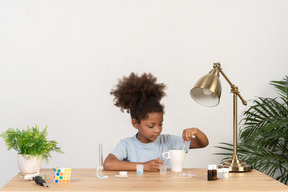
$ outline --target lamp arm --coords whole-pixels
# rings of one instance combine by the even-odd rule
[[[237,86],[234,85],[229,79],[223,71],[221,67],[220,63],[214,63],[214,66],[213,67],[217,69],[223,76],[230,85],[231,87],[231,92],[236,94],[241,100],[243,105],[245,105],[246,107],[247,103],[246,100],[244,100],[239,91]]]

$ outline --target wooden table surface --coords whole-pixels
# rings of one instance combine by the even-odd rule
[[[255,192],[272,191],[284,191],[288,192],[288,186],[285,185],[255,170],[243,173],[229,173],[229,179],[223,179],[215,181],[207,181],[207,169],[184,169],[182,173],[193,174],[196,176],[189,177],[179,176],[179,174],[168,170],[166,175],[162,175],[158,172],[146,172],[142,175],[137,175],[135,171],[128,172],[128,178],[122,178],[114,177],[120,172],[110,171],[105,171],[104,174],[110,177],[106,179],[98,179],[96,176],[96,169],[79,169],[73,168],[71,176],[71,182],[67,184],[55,184],[53,179],[53,169],[43,169],[39,172],[42,174],[47,174],[45,179],[49,187],[46,187],[38,185],[33,181],[25,182],[18,174],[0,190],[1,191],[15,191],[13,192],[32,191],[92,191],[103,192],[118,191],[122,192],[137,191],[143,192],[147,191],[151,192],[168,191],[186,192],[187,191],[247,191]]]

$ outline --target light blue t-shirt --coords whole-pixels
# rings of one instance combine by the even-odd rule
[[[158,136],[158,137],[154,142],[148,143],[143,143],[139,141],[136,137],[136,135],[128,138],[122,139],[111,153],[112,154],[114,155],[120,160],[132,162],[146,162],[151,160],[156,159],[159,157],[163,162],[164,164],[168,164],[168,160],[163,158],[162,155],[163,152],[168,152],[168,150],[181,150],[183,146],[183,138],[180,136],[171,135],[167,134],[162,134]],[[185,150],[186,154],[189,151],[190,141],[186,143],[185,144]]]

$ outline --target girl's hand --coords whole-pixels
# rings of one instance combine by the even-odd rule
[[[116,156],[112,154],[109,154],[105,160],[104,163],[104,170],[119,171],[127,170],[128,171],[135,171],[136,169],[137,164],[143,164],[144,166],[144,170],[147,171],[159,171],[159,165],[163,164],[163,161],[159,160],[159,158],[142,163],[138,162],[129,162],[121,160],[118,160]]]
[[[197,134],[199,130],[197,129],[199,128],[189,128],[184,130],[183,131],[182,136],[185,143],[189,141],[193,138],[193,135]]]
[[[197,128],[190,128],[183,130],[182,136],[185,143],[191,140],[189,149],[197,148],[201,148],[206,147],[209,143],[208,139],[204,133],[200,130]],[[193,137],[194,136],[196,137]]]
[[[163,164],[163,161],[159,160],[159,158],[153,160],[151,160],[144,163],[143,162],[144,167],[144,171],[155,171],[153,172],[159,171],[159,165]]]

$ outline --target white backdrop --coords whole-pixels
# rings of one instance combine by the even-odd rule
[[[98,143],[103,143],[105,157],[116,145],[120,139],[134,135],[137,131],[131,126],[129,114],[123,113],[113,105],[113,99],[109,92],[118,79],[133,72],[139,73],[150,72],[158,77],[158,81],[168,84],[167,95],[163,100],[166,110],[163,133],[181,135],[183,128],[198,127],[206,133],[210,141],[209,146],[203,149],[191,150],[186,156],[185,167],[201,167],[206,168],[209,163],[219,163],[222,157],[212,155],[219,150],[214,147],[221,142],[232,142],[232,98],[229,85],[221,78],[223,88],[221,102],[217,107],[211,108],[202,107],[190,98],[189,92],[197,80],[211,70],[214,62],[220,62],[224,71],[233,83],[238,86],[242,95],[248,102],[256,96],[275,97],[277,92],[268,84],[272,80],[280,80],[287,74],[288,64],[288,1],[281,0],[165,0],[42,0],[0,0],[0,133],[11,127],[22,129],[36,124],[43,128],[48,125],[49,139],[56,139],[66,155],[53,153],[48,165],[44,161],[42,167],[64,166],[75,168],[87,168],[96,166]],[[4,141],[0,138],[0,188],[18,173],[15,150],[7,151]],[[238,101],[239,120],[245,107]]]

